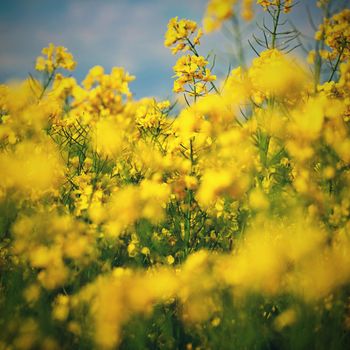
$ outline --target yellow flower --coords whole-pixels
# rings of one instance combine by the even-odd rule
[[[223,22],[235,14],[234,7],[238,0],[210,0],[207,5],[207,6],[203,21],[203,25],[206,32],[210,33],[220,28]],[[253,0],[243,0],[241,7],[241,15],[243,19],[248,21],[253,18]]]
[[[252,84],[256,91],[267,97],[286,97],[291,98],[300,95],[306,88],[308,81],[308,76],[300,65],[298,65],[298,62],[294,61],[288,56],[276,49],[263,51],[260,55],[260,57],[254,59],[251,66],[248,71],[248,75]]]
[[[201,95],[206,93],[207,91],[206,83],[216,80],[216,76],[211,74],[211,71],[207,67],[208,61],[202,56],[191,55],[187,55],[179,58],[173,68],[177,78],[174,83],[173,91],[178,93],[185,91],[187,87],[191,89],[190,93],[193,95]]]
[[[262,191],[260,189],[256,188],[250,192],[249,197],[249,201],[252,208],[258,210],[264,210],[268,208],[269,207],[269,203],[266,197]]]
[[[210,0],[207,6],[205,15],[203,20],[204,28],[206,32],[211,32],[219,28],[224,20],[228,19],[233,13],[233,6],[237,0]]]
[[[297,319],[297,314],[295,310],[293,309],[289,309],[279,314],[274,321],[275,328],[279,331],[281,331],[286,327],[291,325],[295,323]]]
[[[48,47],[47,47],[42,50],[42,54],[47,57],[39,56],[37,59],[35,69],[39,71],[46,71],[50,73],[59,68],[65,69],[70,71],[74,70],[76,66],[76,62],[75,62],[72,54],[68,52],[66,48],[62,46],[55,47],[51,42]]]
[[[280,0],[257,0],[257,4],[261,5],[264,9],[265,11],[270,7],[278,7],[282,5],[283,5],[283,9],[284,13],[286,13],[290,12],[291,9],[293,4],[293,0],[284,0],[284,2]]]
[[[334,59],[338,57],[341,62],[347,60],[350,56],[350,47],[349,49],[350,35],[349,27],[350,19],[350,9],[346,8],[340,12],[335,14],[330,18],[326,18],[319,28],[315,36],[316,40],[320,40],[323,36],[325,40],[325,44],[332,50],[328,54],[327,58]]]
[[[168,255],[166,259],[168,265],[172,265],[173,264],[175,260],[173,256],[172,255]]]
[[[175,54],[180,51],[189,51],[191,45],[196,45],[200,43],[200,39],[203,33],[201,28],[193,39],[193,43],[191,43],[191,37],[195,32],[197,30],[197,26],[196,22],[185,19],[178,20],[178,16],[170,20],[168,24],[168,28],[165,37],[164,45],[167,47],[172,47],[170,46],[177,44],[171,50],[173,54]]]

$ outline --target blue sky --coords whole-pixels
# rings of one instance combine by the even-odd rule
[[[58,0],[0,0],[0,82],[16,78],[25,78],[29,72],[33,72],[33,65],[42,48],[50,42],[67,47],[71,51],[78,62],[77,69],[73,74],[80,82],[91,67],[98,64],[103,66],[108,70],[113,66],[123,66],[138,79],[130,84],[136,98],[147,96],[154,96],[165,98],[171,95],[172,83],[172,67],[177,59],[163,45],[164,36],[168,20],[175,16],[188,18],[201,22],[207,1],[203,0]],[[212,49],[218,54],[218,73],[228,66],[230,59],[230,53],[234,48],[221,32],[204,38],[201,51],[204,55]],[[291,17],[294,23],[306,34],[312,33],[305,10],[306,3],[310,6],[315,17],[319,17],[319,13],[313,6],[314,0],[301,0]],[[244,30],[245,41],[252,36],[249,27]],[[262,12],[255,19],[261,20]]]

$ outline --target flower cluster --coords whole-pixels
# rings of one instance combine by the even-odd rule
[[[203,56],[187,55],[181,57],[173,68],[177,78],[174,82],[174,92],[178,93],[185,91],[185,85],[189,84],[191,91],[189,91],[190,95],[201,95],[207,92],[206,83],[212,81],[216,80],[216,76],[211,74],[210,70],[206,66],[208,65],[208,61],[205,60]]]
[[[212,32],[219,29],[225,21],[231,18],[236,16],[236,9],[239,5],[242,18],[246,21],[250,21],[254,16],[253,6],[254,0],[244,0],[240,1],[236,0],[210,0],[208,3],[205,14],[203,20],[204,30],[208,33]],[[289,13],[293,5],[293,0],[256,0],[256,4],[262,6],[265,11],[275,11],[279,12],[283,10],[284,13]]]
[[[48,47],[42,49],[42,54],[45,56],[39,56],[37,59],[35,68],[39,71],[46,71],[49,73],[51,73],[57,69],[60,68],[72,71],[76,66],[76,62],[75,62],[72,54],[68,52],[66,48],[61,46],[56,47],[51,42]]]
[[[261,5],[264,9],[265,11],[270,8],[283,8],[284,13],[289,13],[293,5],[293,0],[257,0],[257,4]]]
[[[193,41],[191,40],[190,36],[197,29],[197,25],[195,22],[184,19],[179,20],[177,17],[170,20],[168,24],[168,30],[166,34],[165,46],[169,47],[174,44],[179,43],[172,49],[173,55],[179,51],[186,51],[190,50],[193,54],[188,54],[179,58],[176,63],[173,69],[177,78],[174,82],[173,90],[175,93],[186,92],[196,100],[198,96],[202,96],[208,92],[207,85],[208,82],[212,82],[216,80],[216,76],[211,74],[211,70],[207,66],[209,63],[204,57],[198,54],[196,47],[200,42],[200,38],[203,30],[199,29],[197,34]]]
[[[220,28],[223,22],[231,17],[235,13],[234,6],[237,5],[237,0],[210,0],[208,3],[203,21],[205,32],[211,32]],[[241,11],[242,17],[246,20],[251,20],[253,17],[253,0],[243,0],[241,6]]]
[[[200,39],[203,33],[202,29],[198,29],[197,33],[192,39],[191,37],[197,29],[197,23],[193,21],[185,19],[178,20],[178,16],[170,20],[168,24],[168,29],[165,35],[165,39],[164,44],[167,47],[175,46],[170,49],[174,55],[180,51],[186,51],[190,50],[191,46],[196,45],[200,43]],[[193,42],[192,44],[191,39]]]
[[[315,37],[317,40],[321,40],[323,36],[325,39],[325,43],[332,51],[324,51],[323,54],[324,58],[333,60],[339,57],[339,61],[345,61],[349,59],[350,55],[350,9],[344,9],[344,10],[334,15],[330,18],[326,18],[324,22],[320,26],[318,31],[316,32]]]

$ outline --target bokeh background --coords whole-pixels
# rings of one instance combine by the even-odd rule
[[[109,71],[112,66],[124,66],[131,74],[136,75],[136,79],[130,86],[136,98],[151,96],[166,98],[172,95],[172,67],[177,59],[163,44],[164,36],[169,18],[176,16],[192,19],[200,23],[208,0],[40,0],[0,0],[0,83],[13,79],[22,79],[34,71],[34,63],[42,48],[50,42],[67,47],[72,52],[78,63],[77,68],[73,75],[78,81],[82,80],[92,66],[99,64]],[[205,55],[212,49],[217,55],[216,75],[225,74],[230,63],[234,66],[232,53],[235,49],[227,38],[227,34],[215,33],[203,38],[200,53]],[[316,24],[321,16],[313,0],[301,0],[289,17],[300,31],[307,36],[312,34],[312,30],[305,7],[308,6]],[[264,12],[259,9],[252,24],[243,24],[243,34],[247,47],[247,56],[250,60],[255,55],[246,43],[252,35],[251,29],[256,21],[260,22]]]

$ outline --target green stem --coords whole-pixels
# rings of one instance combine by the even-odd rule
[[[187,203],[188,207],[185,216],[185,235],[184,239],[186,247],[185,250],[187,255],[188,252],[190,248],[191,230],[191,213],[193,198],[193,191],[189,189],[187,193]],[[193,140],[191,137],[190,142],[190,150],[191,170],[190,175],[193,175],[194,156],[193,147]]]
[[[272,36],[272,40],[271,47],[272,49],[276,48],[276,44],[277,30],[279,22],[279,20],[281,12],[281,4],[279,4],[277,8],[277,13],[276,17],[273,18],[274,24],[274,26]]]
[[[193,76],[193,86],[194,100],[195,104],[197,99],[196,85],[194,84],[196,84],[195,79]]]
[[[40,101],[44,95],[51,82],[55,75],[56,68],[54,68],[52,72],[44,86],[42,91],[38,99],[38,101]]]
[[[322,63],[322,58],[320,54],[320,50],[321,52],[324,48],[324,46],[325,34],[323,29],[322,31],[320,43],[316,41],[315,53],[316,51],[315,66],[314,89],[314,92],[317,92],[317,87],[320,82],[321,77]],[[329,18],[330,13],[329,12],[329,8],[330,4],[329,2],[327,6],[324,10],[324,19]]]
[[[333,69],[332,68],[332,72],[330,78],[329,77],[328,82],[332,81],[334,75],[338,68],[341,58],[342,55],[344,51],[346,45],[344,45],[343,47],[342,45],[341,51],[340,51],[335,65]]]
[[[238,57],[239,65],[243,67],[243,69],[246,65],[245,64],[245,58],[244,53],[243,42],[241,33],[239,23],[237,16],[233,15],[232,18],[233,29],[236,34],[235,39],[235,44],[237,45],[238,49]]]

